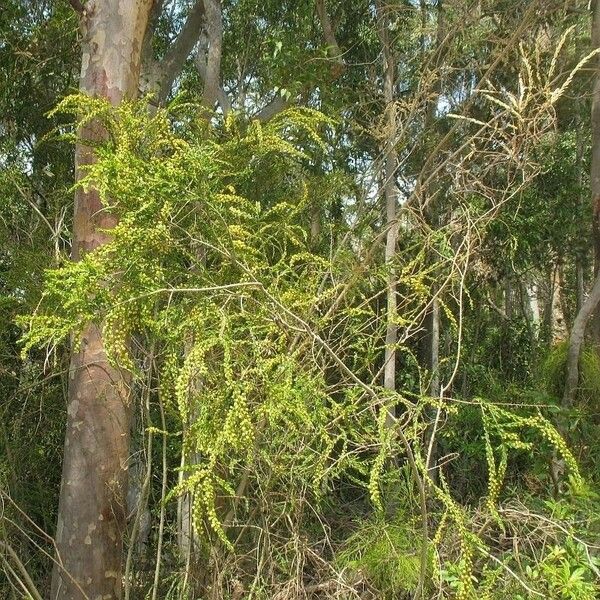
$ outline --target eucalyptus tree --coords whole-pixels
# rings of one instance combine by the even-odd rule
[[[130,422],[129,375],[107,358],[100,323],[85,323],[78,333],[69,371],[68,414],[56,540],[57,554],[51,593],[52,600],[80,598],[84,594],[89,597],[121,598],[121,552],[126,521],[127,463],[129,456]],[[113,2],[73,3],[78,12],[82,31],[82,66],[79,86],[81,91],[93,97],[105,99],[113,105],[137,97],[142,44],[152,4],[151,0],[134,4],[117,0]],[[76,193],[73,227],[72,257],[75,261],[106,244],[117,221],[113,215],[105,211],[97,190],[80,188]],[[76,177],[80,179],[95,159],[94,151],[89,145],[106,139],[108,133],[100,124],[93,121],[83,126],[79,134],[86,142],[78,144],[75,161]]]

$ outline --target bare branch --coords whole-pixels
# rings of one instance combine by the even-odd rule
[[[156,94],[156,100],[159,105],[164,104],[171,90],[174,81],[181,72],[186,61],[192,51],[200,36],[205,15],[205,5],[203,0],[197,0],[191,9],[179,34],[171,45],[163,58],[157,61],[152,57],[152,39],[155,27],[163,5],[163,0],[156,0],[154,5],[152,23],[147,32],[144,42],[144,55],[143,76],[147,90]]]
[[[259,111],[253,117],[261,122],[265,122],[269,120],[282,111],[291,106],[291,102],[287,101],[281,96],[278,94],[266,105]]]
[[[199,38],[206,13],[205,7],[206,3],[201,0],[197,0],[191,9],[186,21],[181,31],[175,40],[171,45],[161,62],[161,66],[165,71],[170,73],[171,83],[181,71],[185,62],[192,51]]]

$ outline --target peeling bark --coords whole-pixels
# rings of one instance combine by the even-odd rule
[[[108,362],[99,325],[91,323],[86,325],[73,353],[70,368],[65,447],[56,538],[57,560],[53,573],[51,589],[51,600],[79,600],[83,598],[109,600],[121,598],[122,538],[126,524],[126,501],[131,412],[128,400],[128,375]],[[107,99],[113,106],[136,95],[138,87],[141,48],[152,1],[98,0],[86,3],[81,22],[83,33],[80,90],[90,95]],[[76,192],[73,231],[73,260],[78,260],[85,254],[106,243],[110,239],[108,232],[116,223],[115,218],[103,210],[98,193],[92,189]],[[82,167],[95,161],[94,151],[88,146],[78,144],[75,158],[77,179],[82,176]],[[80,132],[83,139],[100,140],[107,134],[99,124],[93,123]]]

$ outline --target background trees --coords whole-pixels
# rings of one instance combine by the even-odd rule
[[[150,5],[121,3],[103,17],[106,4],[12,3],[2,12],[2,247],[0,279],[5,319],[2,332],[2,495],[5,510],[0,531],[6,594],[16,596],[48,588],[56,536],[64,570],[56,567],[54,597],[79,597],[102,578],[89,575],[89,563],[110,578],[113,597],[236,598],[534,597],[595,598],[598,565],[592,542],[597,532],[595,436],[599,362],[592,340],[584,347],[570,407],[564,406],[568,338],[594,282],[589,166],[593,146],[590,95],[594,74],[588,3],[553,1],[337,2],[171,1]],[[101,401],[99,383],[116,402],[122,427],[108,449],[122,482],[117,488],[88,441],[74,454],[89,488],[60,504],[60,520],[74,531],[56,530],[62,434],[72,437],[82,420],[92,433],[117,414]],[[89,384],[87,419],[76,417],[77,386],[68,380],[70,339],[88,331],[106,354],[105,369],[80,371]],[[104,558],[78,509],[94,511],[103,494],[117,525]],[[119,42],[109,29],[121,6],[133,19],[123,38],[136,50],[124,55],[88,43],[81,19],[110,45]],[[87,54],[106,60],[122,82],[114,95],[101,68],[82,89],[93,97],[70,96]],[[73,140],[78,140],[78,166],[75,220],[72,216]],[[91,223],[98,247],[78,253],[78,242]],[[69,445],[64,455],[63,491],[69,480]],[[118,391],[125,381],[132,388],[125,406]],[[81,206],[93,196],[95,205],[82,220]],[[123,471],[131,473],[127,505]]]

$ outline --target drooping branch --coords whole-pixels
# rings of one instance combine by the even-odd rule
[[[467,114],[476,101],[479,93],[492,73],[500,66],[508,54],[517,44],[523,33],[527,31],[535,17],[540,0],[531,0],[523,15],[520,24],[514,31],[494,60],[486,69],[478,84],[474,87],[469,98],[463,105],[463,113]],[[444,164],[434,165],[437,159],[453,139],[461,124],[458,118],[456,121],[431,151],[422,166],[413,191],[406,202],[405,207],[412,205],[422,194],[422,192],[443,168]]]

